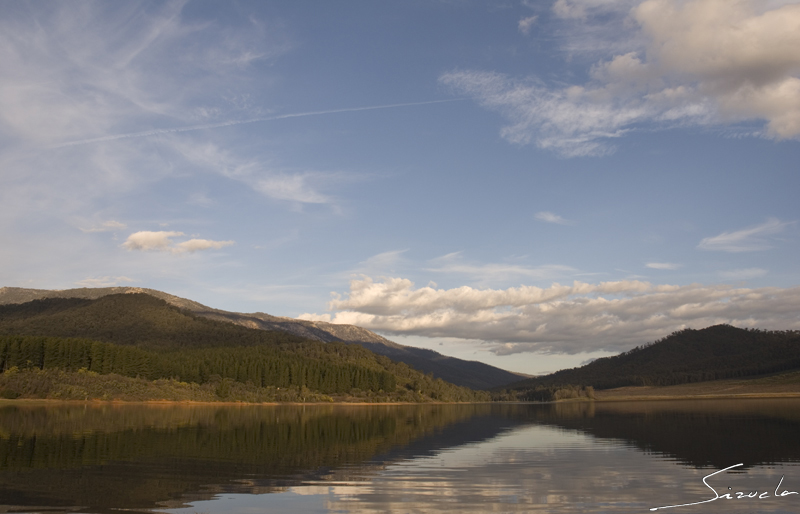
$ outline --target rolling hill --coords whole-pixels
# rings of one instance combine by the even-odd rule
[[[152,289],[131,287],[81,288],[62,290],[50,290],[3,287],[0,291],[0,305],[20,304],[46,298],[68,298],[90,300],[98,299],[109,295],[143,293],[165,301],[170,304],[204,318],[230,323],[250,328],[282,332],[321,342],[341,342],[359,345],[375,353],[406,364],[424,373],[431,373],[435,377],[457,385],[474,389],[489,389],[517,382],[525,376],[475,361],[468,361],[442,355],[435,351],[401,345],[361,327],[278,317],[263,313],[236,313],[208,307],[197,302]]]
[[[538,387],[555,387],[568,385],[589,386],[598,389],[606,389],[629,386],[664,386],[723,379],[749,377],[791,370],[800,368],[800,331],[773,331],[737,328],[729,325],[717,325],[699,330],[687,329],[674,333],[659,341],[632,349],[619,355],[598,359],[581,367],[563,370],[555,373],[518,382],[507,387],[512,390],[523,390]]]
[[[378,401],[463,401],[489,398],[486,394],[435,379],[361,347],[340,342],[323,343],[284,332],[262,330],[202,317],[144,293],[106,295],[94,300],[75,298],[48,298],[0,306],[0,367],[4,383],[22,373],[26,378],[25,390],[35,394],[36,384],[45,383],[52,391],[52,373],[73,372],[94,373],[98,377],[110,375],[150,380],[172,379],[185,386],[215,384],[220,398],[228,397],[228,389],[239,387],[242,393],[271,397],[278,391],[289,387],[304,394],[306,389],[315,394],[364,397]],[[18,387],[11,394],[22,394]]]

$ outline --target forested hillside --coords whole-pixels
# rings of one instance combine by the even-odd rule
[[[164,301],[146,294],[121,294],[105,296],[96,300],[51,298],[33,301],[21,304],[0,305],[0,334],[32,335],[85,338],[118,344],[160,349],[193,348],[215,346],[249,346],[265,344],[280,345],[299,343],[307,340],[287,333],[262,331],[200,317],[170,305]]]
[[[688,329],[673,333],[661,340],[638,347],[616,356],[598,359],[582,367],[564,370],[548,375],[527,380],[511,385],[508,389],[517,390],[567,385],[592,386],[596,389],[646,385],[661,386],[758,375],[800,368],[800,331],[773,331],[737,328],[729,325],[717,325],[699,330]]]
[[[273,332],[283,332],[304,338],[324,342],[343,342],[359,345],[379,355],[384,355],[397,362],[403,362],[415,369],[452,383],[474,389],[488,389],[521,380],[526,377],[480,362],[463,360],[443,355],[431,350],[401,345],[363,328],[355,326],[272,316],[265,313],[243,313],[231,312],[205,306],[197,302],[152,289],[131,287],[83,288],[60,290],[31,289],[12,287],[0,287],[0,306],[10,304],[21,304],[43,299],[72,299],[93,300],[112,295],[144,293],[200,317]]]
[[[412,401],[466,401],[484,399],[485,395],[438,380],[355,345],[311,341],[285,333],[252,329],[199,317],[146,294],[110,295],[96,300],[68,299],[50,299],[0,306],[0,343],[0,370],[55,370],[110,374],[152,380],[170,378],[182,382],[202,384],[227,380],[260,388],[306,388],[317,393],[332,395],[366,395],[373,399]]]

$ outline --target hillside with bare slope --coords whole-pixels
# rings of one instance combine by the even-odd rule
[[[144,293],[163,300],[172,305],[208,319],[227,322],[250,328],[288,333],[308,339],[325,342],[342,342],[360,345],[375,353],[406,364],[424,373],[431,373],[437,378],[462,386],[478,389],[488,389],[502,386],[521,380],[524,376],[475,361],[468,361],[442,355],[434,351],[401,345],[361,327],[303,320],[273,316],[263,313],[240,313],[211,308],[194,301],[153,289],[133,287],[81,288],[62,290],[52,290],[3,287],[0,291],[0,305],[23,303],[43,298],[72,298],[92,300],[115,294]]]

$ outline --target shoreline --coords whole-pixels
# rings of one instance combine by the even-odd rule
[[[609,395],[601,398],[599,397],[593,401],[602,402],[651,401],[674,400],[695,400],[718,399],[765,399],[772,398],[776,399],[785,398],[800,398],[800,392],[786,392],[782,393],[774,392],[763,392],[761,393],[739,393],[717,394],[706,394],[682,395],[678,394],[670,395],[657,394],[645,395]]]
[[[1,398],[0,407],[7,405],[32,404],[64,404],[87,405],[133,405],[166,406],[182,405],[189,406],[322,406],[387,406],[410,405],[465,405],[493,403],[502,403],[500,402],[266,402],[260,403],[236,401],[231,402],[227,401],[162,400],[102,400],[98,399],[82,400],[43,398],[21,398],[13,399]]]
[[[77,400],[41,398],[0,399],[0,407],[15,405],[75,405],[98,406],[122,406],[135,405],[156,407],[183,406],[257,407],[300,406],[396,406],[431,405],[526,404],[545,404],[598,403],[693,400],[737,400],[760,399],[785,399],[800,398],[800,392],[763,392],[715,394],[605,394],[599,390],[596,398],[577,398],[543,402],[502,401],[492,402],[267,402],[259,403],[247,402],[175,400]]]

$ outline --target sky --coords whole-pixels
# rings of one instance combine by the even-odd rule
[[[800,329],[800,1],[779,0],[512,0],[304,1],[49,2],[9,0],[0,5],[0,286],[52,289],[121,286],[153,288],[221,309],[360,325],[399,342],[532,375],[571,367],[663,338],[674,331],[723,323],[774,330]]]

